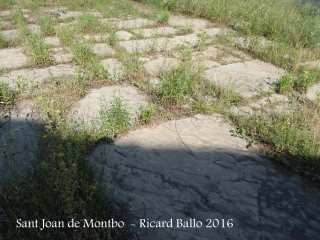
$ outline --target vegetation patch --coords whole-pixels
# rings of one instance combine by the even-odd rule
[[[70,47],[74,57],[74,60],[78,63],[80,67],[87,71],[88,74],[90,74],[91,78],[96,78],[100,79],[102,78],[106,78],[109,76],[108,72],[103,66],[100,62],[98,57],[94,54],[89,46],[85,44],[83,44],[78,41],[74,41],[73,43],[72,41],[71,47]]]
[[[47,14],[44,15],[39,17],[37,21],[39,26],[40,26],[42,32],[47,36],[52,36],[56,34],[56,33],[55,29],[58,23],[57,19],[51,15]]]
[[[99,113],[100,117],[101,126],[102,132],[106,133],[106,135],[110,137],[114,137],[120,134],[122,134],[126,132],[130,129],[131,124],[130,123],[130,114],[128,108],[128,107],[121,98],[122,97],[118,96],[114,95],[113,99],[110,104],[110,106],[107,110],[103,105],[105,104],[102,104],[102,108]]]
[[[283,163],[298,171],[311,176],[316,179],[320,180],[320,136],[315,134],[316,128],[317,116],[319,110],[314,107],[300,106],[300,110],[298,104],[288,111],[281,113],[274,112],[270,114],[255,114],[251,116],[240,116],[232,117],[233,121],[237,124],[240,129],[244,129],[246,134],[261,141],[263,143],[273,145],[271,154]]]
[[[33,63],[38,66],[46,66],[50,65],[54,62],[53,61],[50,55],[49,47],[40,36],[35,34],[31,34],[28,38],[27,41],[28,53],[32,59]]]

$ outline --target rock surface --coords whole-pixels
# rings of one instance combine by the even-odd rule
[[[313,192],[298,176],[289,176],[269,161],[248,150],[245,140],[231,136],[230,132],[233,128],[221,115],[205,116],[198,115],[192,118],[168,122],[153,128],[147,128],[131,132],[111,145],[103,145],[97,148],[89,158],[98,165],[105,165],[105,180],[108,187],[115,200],[126,204],[132,217],[131,223],[139,227],[139,219],[148,219],[152,221],[168,221],[173,218],[173,228],[135,228],[141,239],[240,239],[269,239],[317,239],[320,229],[320,220],[319,193]],[[177,219],[188,221],[195,219],[203,223],[202,228],[179,228],[175,227]],[[206,228],[207,219],[218,219],[220,225],[216,228]],[[222,227],[222,220],[233,219],[233,228]]]
[[[72,113],[72,119],[78,124],[85,124],[81,127],[94,128],[98,128],[100,124],[100,118],[99,111],[102,109],[109,109],[111,103],[115,97],[120,97],[121,99],[128,109],[132,123],[138,117],[140,105],[141,106],[147,105],[147,101],[145,96],[139,93],[137,89],[130,87],[114,86],[110,86],[97,89],[92,89],[89,94],[77,103]]]
[[[0,183],[13,177],[18,178],[24,175],[29,167],[31,162],[35,157],[38,142],[36,135],[37,124],[34,119],[33,110],[33,104],[29,102],[24,102],[18,104],[12,111],[5,114],[10,117],[5,119],[5,116],[0,117],[0,152],[1,150],[0,159]]]
[[[255,96],[261,93],[270,91],[273,87],[279,80],[285,71],[272,65],[258,60],[253,60],[242,63],[235,63],[222,66],[211,69],[205,72],[205,78],[216,83],[221,86],[228,87],[232,89],[243,97],[248,98]]]
[[[312,101],[317,101],[315,100],[319,99],[320,95],[320,83],[316,84],[310,87],[307,92],[306,95],[307,98]]]
[[[161,57],[160,58],[153,60],[150,61],[144,64],[144,69],[145,67],[146,72],[153,76],[158,76],[161,71],[168,71],[173,70],[173,69],[178,67],[179,65],[179,61],[173,58],[169,58]]]
[[[24,53],[23,52],[22,48],[11,48],[9,49],[0,49],[0,70],[3,69],[11,69],[18,68],[22,67],[26,65],[28,61],[28,59]]]
[[[61,65],[51,66],[46,68],[30,69],[24,69],[13,71],[9,73],[2,76],[1,81],[7,83],[11,88],[16,89],[17,89],[19,83],[22,83],[27,86],[31,86],[35,84],[42,84],[49,80],[51,78],[57,78],[62,77],[75,76],[77,67],[75,65],[71,64],[59,64]]]

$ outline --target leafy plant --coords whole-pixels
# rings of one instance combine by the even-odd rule
[[[179,106],[187,97],[192,95],[194,91],[196,85],[200,78],[195,69],[191,67],[186,64],[181,65],[176,69],[171,71],[163,72],[159,76],[161,80],[159,86],[156,91],[156,93],[160,101],[172,107]]]
[[[300,69],[295,75],[295,73],[288,75],[283,76],[280,80],[276,88],[277,93],[282,93],[291,92],[294,90],[299,92],[302,93],[304,92],[317,81],[317,74],[313,72],[310,72],[306,70],[302,69]]]
[[[27,40],[28,52],[30,55],[35,65],[36,64],[38,66],[45,66],[49,65],[53,63],[53,61],[50,55],[49,47],[48,46],[43,40],[41,37],[35,34],[31,34],[28,38]]]
[[[48,14],[46,14],[39,17],[37,22],[40,27],[42,32],[46,35],[50,36],[55,35],[56,32],[55,29],[58,23],[56,18]]]
[[[128,131],[130,127],[130,114],[126,105],[123,101],[120,96],[113,95],[113,100],[112,100],[108,109],[104,109],[104,107],[103,106],[99,113],[101,124],[101,128],[103,132],[112,137],[116,136],[116,135],[124,133]]]
[[[12,104],[14,101],[14,93],[13,95],[9,88],[8,84],[2,83],[0,81],[0,107],[1,105],[5,105]]]
[[[140,111],[139,120],[140,124],[146,124],[150,123],[155,116],[156,112],[156,109],[154,105],[150,105],[146,106],[142,106],[140,107]]]

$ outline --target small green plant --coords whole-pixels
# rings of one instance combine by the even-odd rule
[[[1,83],[0,81],[0,108],[2,104],[3,105],[6,105],[13,104],[14,100],[14,95],[10,90],[8,85],[4,83]]]
[[[112,100],[108,109],[103,109],[106,107],[102,107],[102,108],[99,113],[100,117],[101,125],[102,132],[106,133],[108,136],[113,137],[119,134],[120,134],[124,133],[128,131],[130,127],[130,114],[127,106],[123,101],[120,96],[113,95],[113,100]]]
[[[25,21],[24,15],[22,11],[20,10],[15,10],[12,14],[12,18],[15,24],[20,27],[21,25],[25,25],[26,24]]]
[[[199,33],[198,36],[199,37],[197,47],[200,48],[208,45],[211,44],[211,40],[208,34],[204,33]]]
[[[39,26],[40,26],[41,30],[45,35],[50,36],[55,35],[55,28],[57,25],[57,19],[51,15],[47,14],[40,16],[37,21]]]
[[[193,67],[191,67],[187,64],[183,64],[173,71],[169,71],[160,73],[160,77],[161,81],[159,86],[156,91],[156,93],[160,101],[172,107],[178,107],[189,96],[193,95],[196,85],[201,79],[198,74]]]
[[[4,38],[1,34],[0,32],[0,49],[6,48],[9,47],[9,42],[6,40]]]
[[[121,59],[124,63],[125,64],[126,72],[129,74],[133,74],[140,71],[142,69],[142,65],[143,65],[139,58],[140,56],[141,55],[137,52],[133,52],[135,53],[124,53],[121,55],[122,59]]]
[[[15,1],[13,0],[2,0],[0,3],[0,9],[6,9],[11,8]]]
[[[252,147],[256,144],[255,140],[253,140],[249,137],[250,135],[246,130],[245,128],[240,127],[236,127],[236,129],[234,130],[230,130],[231,136],[238,137],[247,141],[249,143],[245,146],[248,148]]]
[[[71,44],[74,40],[75,39],[78,37],[76,32],[73,31],[68,28],[69,27],[63,26],[58,29],[56,33],[57,33],[58,38],[59,38],[61,43],[66,46]]]
[[[179,36],[180,35],[190,34],[194,32],[194,25],[192,24],[186,24],[186,25],[179,27],[178,32]]]
[[[111,31],[108,37],[108,42],[111,46],[115,46],[119,40],[118,38],[115,30],[114,30],[112,31]]]
[[[92,51],[89,45],[83,44],[78,41],[74,41],[71,45],[71,47],[70,47],[74,57],[74,60],[78,63],[80,67],[86,70],[92,76],[89,78],[107,78],[109,75],[108,71],[103,66],[99,61],[97,57]]]
[[[300,69],[298,73],[295,74],[285,75],[281,78],[277,86],[276,87],[276,92],[281,93],[289,93],[295,90],[301,93],[304,93],[308,88],[309,87],[317,81],[317,74],[310,72],[306,70]]]
[[[166,24],[168,23],[170,18],[170,14],[169,11],[165,10],[162,10],[159,16],[157,22],[158,20],[158,23],[162,24]]]
[[[94,15],[86,13],[84,14],[78,18],[77,24],[77,28],[83,33],[99,33],[105,31],[106,31],[107,27],[100,22],[98,18]]]
[[[140,107],[140,111],[139,120],[140,124],[147,124],[151,122],[155,116],[156,112],[156,109],[154,105],[150,105],[146,106],[142,106]]]
[[[51,65],[53,62],[52,57],[51,59],[49,48],[48,46],[41,37],[35,34],[32,34],[28,37],[27,42],[28,52],[30,55],[33,61],[33,63],[37,65],[38,66],[44,66]]]

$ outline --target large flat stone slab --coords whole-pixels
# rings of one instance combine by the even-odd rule
[[[110,105],[115,96],[120,96],[124,103],[128,108],[130,114],[130,118],[132,122],[136,120],[138,116],[140,106],[147,105],[147,101],[145,96],[139,93],[137,89],[132,87],[116,86],[111,86],[98,89],[92,89],[89,94],[77,103],[75,107],[72,111],[72,118],[75,123],[79,124],[80,127],[87,128],[97,128],[101,125],[99,112],[102,108],[106,110],[112,105]]]
[[[101,61],[102,66],[107,70],[109,74],[109,78],[116,81],[122,79],[125,74],[125,68],[123,64],[118,60],[114,58],[111,58]]]
[[[19,178],[25,175],[36,155],[38,140],[36,136],[37,125],[35,120],[36,116],[33,112],[34,105],[30,102],[24,102],[16,104],[16,105],[9,115],[11,117],[6,121],[0,116],[0,152],[1,150],[0,159],[0,184],[12,178]]]
[[[189,26],[196,30],[207,28],[209,25],[210,27],[211,22],[207,20],[196,18],[189,18],[179,15],[181,16],[177,16],[171,15],[168,23],[170,26],[179,27],[184,27]]]
[[[68,19],[71,18],[76,18],[82,15],[84,13],[77,11],[61,11],[63,12],[59,12],[58,15],[58,19],[63,21]]]
[[[119,29],[128,29],[141,28],[151,26],[155,24],[155,22],[151,20],[147,19],[146,19],[140,18],[142,19],[136,19],[124,20],[114,21],[113,24]]]
[[[24,69],[13,71],[7,74],[3,75],[0,79],[3,82],[8,83],[11,88],[16,89],[18,83],[22,83],[24,85],[31,86],[35,84],[43,84],[51,78],[57,78],[62,77],[75,76],[77,67],[75,65],[71,64],[59,64],[61,65],[51,66],[46,68],[28,69]]]
[[[96,43],[92,45],[92,47],[93,53],[101,57],[105,57],[110,56],[108,57],[115,55],[116,53],[116,52],[111,46],[106,43]]]
[[[140,29],[136,29],[132,31],[137,35],[147,38],[161,36],[169,36],[174,34],[177,33],[177,29],[176,29],[172,27],[158,27],[158,28]]]
[[[287,113],[294,110],[294,106],[291,106],[290,101],[287,96],[279,94],[274,93],[269,96],[267,96],[253,102],[251,102],[247,105],[245,106],[235,106],[230,109],[230,112],[235,115],[245,115],[260,114],[281,113],[287,112]]]
[[[98,167],[97,172],[104,167],[105,183],[109,190],[109,197],[113,197],[114,201],[124,203],[128,208],[128,212],[132,217],[130,224],[136,224],[136,231],[139,239],[152,239],[156,240],[171,239],[183,240],[188,239],[257,239],[274,239],[278,240],[289,239],[317,239],[320,229],[320,213],[318,188],[309,186],[299,177],[286,174],[270,162],[247,149],[245,140],[231,136],[230,130],[235,130],[221,115],[205,116],[198,115],[192,118],[168,122],[152,128],[146,128],[130,132],[128,135],[118,140],[112,145],[103,145],[97,148],[89,158]],[[140,219],[155,221],[166,221],[173,220],[173,228],[145,228],[139,227]],[[202,228],[190,227],[176,227],[177,218],[186,221],[202,221]],[[205,228],[208,223],[207,219],[216,219],[217,228]],[[228,219],[232,219],[233,227],[228,228],[226,224]],[[222,224],[223,218],[225,222],[224,228]]]
[[[20,35],[20,31],[16,29],[11,29],[13,30],[7,30],[1,31],[1,37],[2,35],[4,39],[10,41],[10,40],[14,40],[19,39]]]
[[[152,51],[161,52],[170,51],[179,46],[192,46],[190,47],[197,45],[198,41],[197,37],[194,35],[187,35],[183,36],[177,36],[173,38],[166,38],[162,37],[158,38],[146,39],[135,40],[123,41],[119,42],[119,45],[125,49],[126,51],[130,53],[139,52],[143,53],[144,52],[148,52]]]
[[[318,84],[315,84],[308,89],[306,95],[307,98],[312,101],[316,101],[316,100],[320,99],[320,83],[316,83]]]
[[[28,61],[28,59],[26,55],[23,52],[22,48],[11,48],[9,49],[0,49],[0,69],[11,69],[20,68],[26,65]]]
[[[168,71],[173,70],[173,69],[178,67],[179,65],[179,61],[174,58],[171,58],[161,57],[156,59],[155,59],[148,62],[144,64],[144,67],[147,73],[153,76],[158,76],[161,71]]]
[[[263,92],[267,92],[271,90],[285,72],[281,69],[276,67],[273,65],[257,60],[247,61],[248,62],[230,64],[210,69],[205,72],[205,78],[218,84],[225,87],[229,87],[242,96],[248,98],[255,96]]]

